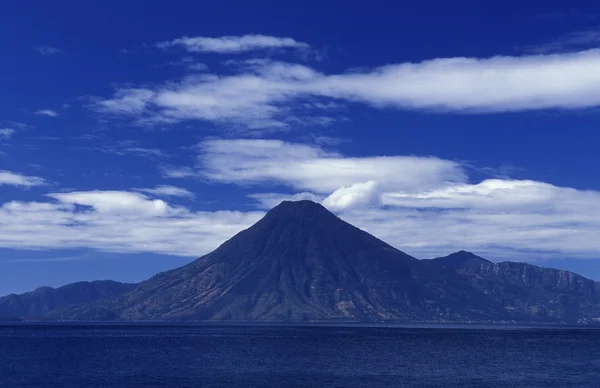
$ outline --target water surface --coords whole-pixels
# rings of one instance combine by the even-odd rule
[[[112,326],[98,325],[0,325],[0,387],[109,387],[113,388],[140,387],[414,387],[598,387],[600,383],[600,330],[593,328],[472,327],[468,326],[432,327],[299,326],[169,325],[129,325]]]

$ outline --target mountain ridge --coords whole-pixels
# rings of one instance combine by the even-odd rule
[[[342,220],[320,205],[310,201],[284,201],[251,227],[238,233],[215,250],[182,267],[160,273],[122,293],[89,302],[63,306],[48,312],[43,318],[61,320],[116,320],[319,321],[402,322],[480,322],[503,321],[534,322],[588,322],[600,317],[600,284],[571,272],[512,262],[494,263],[467,251],[459,251],[447,256],[428,260],[418,260]]]
[[[39,287],[32,291],[24,293],[18,294],[13,293],[0,298],[0,318],[29,318],[40,317],[52,311],[69,306],[109,298],[132,290],[136,284],[128,283],[122,283],[110,280],[98,280],[88,282],[84,281],[72,283],[56,288],[45,286]]]

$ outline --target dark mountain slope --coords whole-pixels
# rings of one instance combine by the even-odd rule
[[[344,319],[377,320],[408,315],[401,302],[410,301],[411,287],[415,286],[410,269],[417,260],[336,217],[320,205],[309,201],[281,203],[255,225],[235,236],[213,252],[184,267],[160,274],[150,279],[112,305],[123,319],[225,319],[248,320],[321,320]]]
[[[130,291],[136,286],[132,284],[119,283],[112,281],[95,281],[93,282],[83,282],[73,283],[59,288],[41,287],[31,292],[20,294],[12,294],[4,297],[0,297],[0,318],[18,318],[32,316],[40,316],[57,309],[72,305],[91,302],[120,295]]]

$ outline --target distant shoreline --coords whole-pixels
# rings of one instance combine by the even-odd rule
[[[20,321],[0,321],[0,328],[18,327],[25,328],[72,328],[76,329],[83,328],[132,328],[149,327],[204,328],[332,328],[369,328],[392,329],[423,329],[474,330],[560,330],[595,329],[600,330],[600,324],[594,323],[570,324],[563,324],[551,323],[547,324],[533,323],[412,323],[370,323],[348,322],[252,322],[230,321],[200,321],[178,322],[160,321],[112,322],[108,321],[96,322]]]

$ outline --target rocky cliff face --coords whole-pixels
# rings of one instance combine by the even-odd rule
[[[572,322],[600,317],[600,290],[598,283],[571,273],[519,263],[494,263],[464,251],[433,260],[417,260],[359,229],[339,219],[320,205],[309,201],[281,203],[255,225],[233,237],[214,251],[183,267],[156,275],[127,292],[111,298],[55,309],[47,314],[48,318],[70,320],[226,320],[408,322],[463,322],[467,321]]]
[[[502,262],[500,263],[488,263],[477,268],[471,269],[472,273],[481,275],[486,278],[505,282],[514,285],[554,292],[559,292],[570,293],[592,297],[596,296],[596,282],[585,278],[581,276],[568,271],[539,267],[523,263],[509,262]]]
[[[466,284],[475,292],[487,295],[492,299],[498,302],[502,309],[497,312],[498,317],[504,316],[508,319],[544,321],[574,321],[577,317],[586,321],[600,316],[599,304],[600,300],[600,284],[594,281],[568,271],[540,267],[525,263],[509,262],[494,263],[467,252],[458,253],[430,261],[440,266],[451,268],[461,279],[461,283]]]

